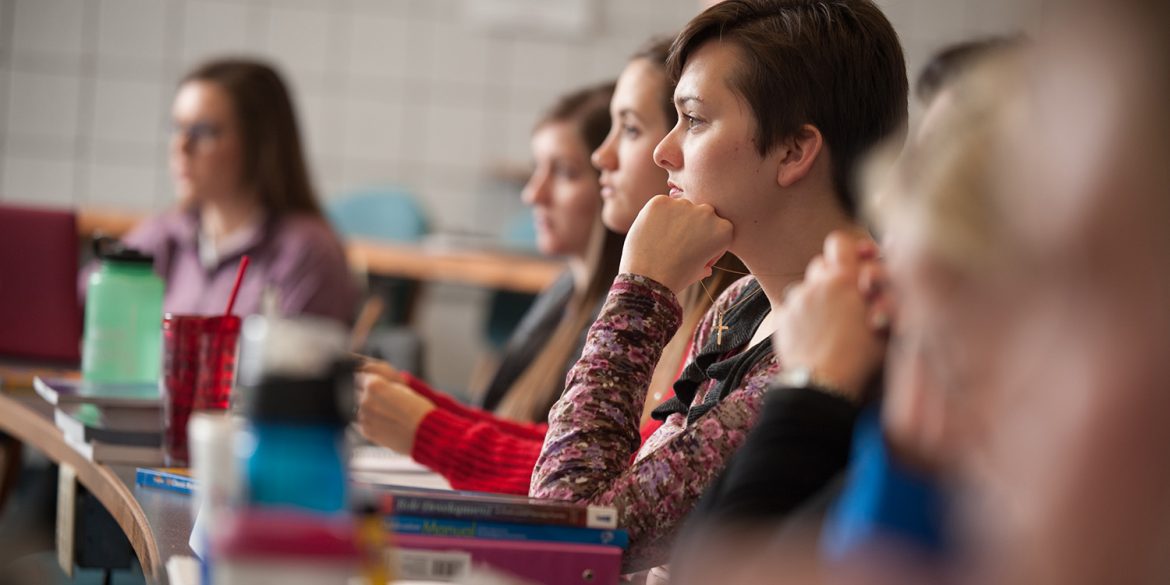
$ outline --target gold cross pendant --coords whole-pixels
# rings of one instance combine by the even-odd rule
[[[717,313],[717,323],[714,327],[717,335],[717,345],[721,346],[722,342],[722,337],[723,331],[729,329],[729,327],[723,324],[723,313]]]

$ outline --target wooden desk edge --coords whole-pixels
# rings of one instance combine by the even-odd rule
[[[477,285],[489,288],[519,292],[537,293],[548,287],[566,268],[560,261],[504,252],[473,250],[437,250],[412,244],[395,244],[356,239],[347,242],[347,251],[352,266],[364,267],[371,273],[404,277],[424,281]]]
[[[99,234],[115,237],[119,237],[127,233],[138,223],[145,218],[145,215],[125,212],[111,212],[96,210],[79,209],[76,214],[78,235],[84,237],[88,237]]]
[[[65,442],[64,437],[52,422],[7,395],[0,393],[0,429],[43,452],[55,462],[72,467],[75,471],[79,482],[95,495],[115,519],[128,538],[148,579],[155,583],[162,569],[161,560],[154,535],[143,510],[136,500],[132,491],[109,467],[87,460]]]
[[[480,286],[518,292],[537,293],[548,287],[564,269],[564,264],[560,261],[509,253],[479,250],[436,250],[413,244],[401,244],[349,238],[346,243],[347,254],[351,265],[379,275],[402,277],[425,281],[439,281]],[[139,214],[82,209],[77,211],[78,236],[89,237],[99,233],[115,237],[123,235],[145,217]]]

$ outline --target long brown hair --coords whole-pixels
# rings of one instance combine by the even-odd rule
[[[321,216],[321,210],[313,189],[309,171],[304,156],[292,99],[282,78],[271,65],[248,59],[221,59],[202,64],[184,76],[180,84],[196,81],[213,83],[224,90],[230,97],[242,139],[243,152],[242,179],[245,185],[255,190],[264,209],[275,216],[293,213],[304,213]]]
[[[739,259],[730,253],[726,253],[716,264],[712,274],[701,282],[691,286],[680,294],[678,300],[683,310],[683,320],[676,334],[663,349],[649,385],[645,411],[646,416],[659,402],[656,397],[665,397],[665,391],[673,385],[686,354],[695,330],[712,303],[729,285],[747,273],[747,269]],[[653,39],[633,54],[629,61],[643,60],[655,66],[665,73],[672,43],[673,37]],[[678,114],[673,101],[674,85],[667,74],[660,101],[665,122],[664,126],[668,131],[678,122]]]
[[[663,37],[652,39],[633,54],[630,58],[630,62],[642,60],[654,65],[666,75],[666,67],[674,37]],[[678,122],[678,113],[673,100],[674,85],[668,75],[660,97],[660,103],[666,123],[664,127],[669,131]]]
[[[591,274],[585,286],[577,288],[567,305],[564,317],[542,350],[509,389],[496,411],[499,416],[519,421],[545,421],[550,408],[563,392],[565,368],[580,356],[575,355],[581,338],[596,318],[596,311],[605,297],[618,271],[625,236],[611,231],[603,226],[599,212],[593,219],[593,230],[586,258]],[[536,129],[553,122],[566,122],[575,125],[588,153],[600,146],[610,129],[609,105],[614,87],[612,81],[577,91],[563,97],[537,122]]]

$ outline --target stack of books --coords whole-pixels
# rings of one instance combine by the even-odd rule
[[[151,488],[169,491],[185,495],[193,495],[195,488],[195,483],[189,468],[147,468],[139,467],[136,471],[136,483],[141,486]]]
[[[617,582],[620,574],[622,550],[629,544],[626,532],[618,528],[618,513],[613,507],[581,505],[564,502],[479,493],[409,488],[391,488],[385,493],[382,506],[396,547],[398,575],[402,578],[438,581],[460,581],[476,568],[486,568],[536,583],[597,585]]]
[[[68,444],[88,459],[97,463],[157,466],[163,463],[162,441],[163,437],[161,404],[157,384],[98,386],[77,380],[34,378],[34,380],[34,389],[42,398],[55,407],[54,420]]]

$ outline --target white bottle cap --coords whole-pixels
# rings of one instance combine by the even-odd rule
[[[239,385],[248,387],[257,385],[264,377],[274,375],[296,378],[313,378],[325,375],[339,359],[347,355],[346,347],[347,333],[346,328],[338,322],[322,318],[305,316],[276,319],[255,315],[246,318],[243,325],[238,376]]]

